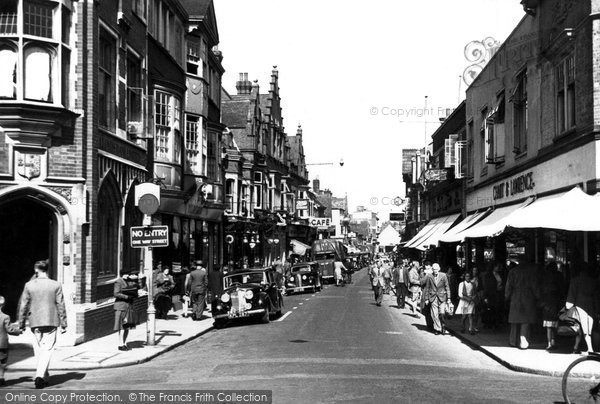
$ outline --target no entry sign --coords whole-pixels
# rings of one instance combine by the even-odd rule
[[[132,248],[155,247],[167,247],[169,244],[169,231],[168,226],[134,226],[130,228],[130,244]]]

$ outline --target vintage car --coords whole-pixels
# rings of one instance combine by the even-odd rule
[[[317,262],[305,262],[293,265],[290,270],[285,276],[285,285],[286,293],[291,294],[291,293],[309,291],[313,292],[321,290],[322,286],[319,265]]]
[[[230,320],[239,318],[254,317],[258,318],[264,323],[269,323],[271,316],[278,316],[282,315],[283,297],[277,286],[276,273],[267,268],[254,269],[234,271],[224,276],[223,283],[223,293],[212,302],[212,315],[215,328],[221,328]]]

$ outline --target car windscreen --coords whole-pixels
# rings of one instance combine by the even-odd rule
[[[264,283],[264,275],[261,271],[257,273],[246,273],[229,275],[224,278],[224,286],[227,288],[231,286],[236,283],[244,284],[253,283]]]
[[[290,270],[293,272],[293,273],[301,271],[307,271],[311,270],[311,267],[309,266],[302,266],[298,267],[295,267]]]

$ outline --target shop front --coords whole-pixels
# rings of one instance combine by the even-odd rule
[[[452,231],[442,237],[441,241],[453,243],[467,242],[464,248],[467,267],[485,269],[497,262],[504,266],[530,260],[543,265],[555,260],[567,278],[571,276],[570,269],[582,262],[597,263],[598,239],[600,220],[596,218],[600,197],[588,195],[585,188],[597,182],[594,162],[597,145],[587,144],[516,172],[467,191],[467,217]],[[595,185],[588,190],[596,191]]]

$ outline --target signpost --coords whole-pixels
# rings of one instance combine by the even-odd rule
[[[168,247],[169,243],[169,233],[168,226],[135,226],[130,228],[130,244],[132,248],[157,247]]]
[[[135,186],[135,204],[144,215],[142,226],[135,226],[130,229],[131,246],[135,248],[144,248],[144,268],[146,275],[148,294],[147,323],[147,345],[156,345],[155,336],[156,325],[155,322],[155,308],[153,302],[153,257],[152,248],[157,247],[168,246],[169,238],[168,226],[151,226],[151,215],[157,211],[160,205],[160,187],[152,183],[143,183]]]

